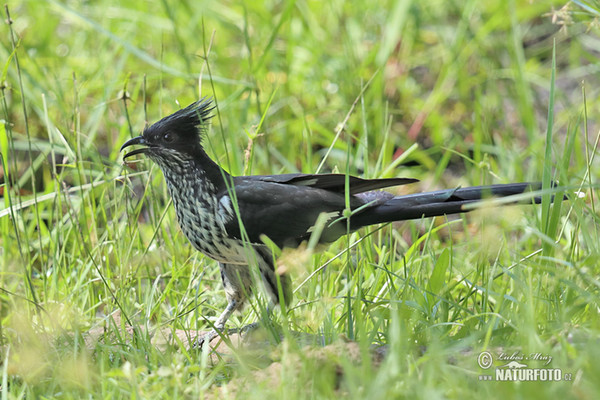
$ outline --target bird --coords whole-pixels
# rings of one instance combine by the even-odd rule
[[[276,268],[273,254],[264,237],[280,248],[295,248],[316,234],[318,243],[326,244],[366,226],[391,222],[462,213],[472,210],[469,206],[487,197],[506,197],[542,188],[540,182],[527,182],[456,188],[398,196],[380,189],[414,183],[419,180],[410,178],[393,178],[365,179],[345,174],[326,173],[320,174],[292,173],[273,175],[234,176],[209,157],[202,144],[215,105],[211,98],[203,98],[144,128],[141,135],[124,142],[120,151],[133,146],[139,147],[124,154],[123,160],[139,154],[145,155],[162,170],[181,230],[195,249],[218,262],[227,305],[214,324],[210,332],[195,342],[198,347],[223,333],[230,314],[243,308],[250,294],[255,293],[256,280],[252,275],[252,268],[257,271],[272,305],[289,304],[292,298],[290,277]],[[541,203],[541,197],[532,195],[528,203]]]

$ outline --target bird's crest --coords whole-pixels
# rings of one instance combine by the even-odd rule
[[[211,98],[205,97],[172,114],[165,117],[145,129],[143,135],[148,136],[170,132],[178,136],[182,139],[190,144],[199,143],[207,126],[206,122],[212,117],[211,111],[215,108]]]

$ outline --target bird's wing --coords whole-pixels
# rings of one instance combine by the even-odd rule
[[[317,188],[339,193],[344,193],[346,186],[346,179],[348,179],[348,183],[350,190],[350,194],[355,194],[378,189],[418,182],[418,179],[406,178],[364,179],[349,175],[339,174],[295,174],[267,175],[259,175],[240,177],[248,181],[253,181],[270,182],[298,186],[307,186],[313,188]]]
[[[226,190],[219,194],[219,202],[220,212],[228,216],[225,220],[225,228],[228,234],[243,240],[240,227],[240,218],[248,239],[251,243],[261,243],[261,235],[265,235],[276,244],[281,247],[294,247],[310,237],[314,225],[320,213],[327,213],[330,222],[338,219],[346,205],[345,195],[336,191],[325,190],[317,187],[290,183],[283,178],[273,177],[269,179],[258,179],[254,177],[234,177],[234,191]],[[321,236],[321,241],[328,242],[335,240],[345,233],[345,224],[338,223],[333,226],[327,225]],[[354,196],[350,196],[350,205],[353,209],[363,205],[364,201]],[[283,182],[276,182],[279,178]],[[295,178],[290,176],[291,181]]]

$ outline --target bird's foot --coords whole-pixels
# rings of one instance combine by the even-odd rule
[[[255,322],[247,325],[241,328],[232,329],[225,331],[217,331],[215,328],[205,333],[198,335],[192,342],[191,349],[201,349],[205,343],[210,343],[216,338],[225,335],[238,334],[242,341],[253,332],[260,327],[259,323]]]
[[[240,335],[244,336],[249,333],[255,330],[260,326],[258,322],[254,322],[254,323],[249,324],[239,329],[238,331],[240,334]]]
[[[237,333],[243,342],[246,342],[248,337],[251,337],[253,332],[255,332],[260,326],[259,322],[255,322],[242,327],[242,328],[231,330],[230,333]]]
[[[216,329],[213,329],[203,334],[197,336],[192,342],[192,344],[191,348],[194,349],[202,349],[205,343],[211,344],[212,340],[219,336],[219,331],[218,333]]]

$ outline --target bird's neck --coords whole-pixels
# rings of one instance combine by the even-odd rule
[[[223,169],[205,154],[193,158],[172,160],[168,163],[159,163],[170,191],[171,195],[188,196],[206,195],[213,196],[226,188],[231,177],[228,172]]]

